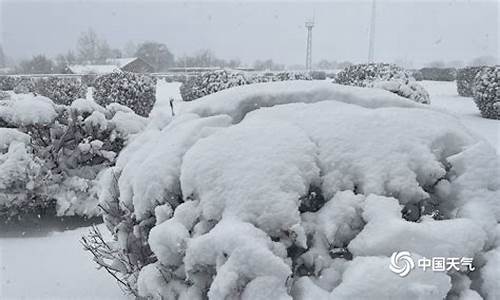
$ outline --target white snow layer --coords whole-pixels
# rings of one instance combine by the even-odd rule
[[[2,119],[8,123],[18,126],[25,126],[39,124],[47,124],[53,121],[57,115],[54,104],[49,98],[41,96],[34,96],[31,94],[21,94],[16,96],[10,100],[5,100],[0,102],[0,121]]]
[[[462,126],[456,117],[427,108],[383,90],[342,86],[327,83],[295,81],[249,85],[225,90],[189,103],[178,103],[176,117],[165,117],[166,126],[150,126],[135,138],[120,155],[113,172],[119,176],[120,203],[140,220],[156,215],[157,222],[149,237],[149,245],[160,261],[143,268],[138,279],[139,295],[160,298],[176,295],[184,299],[197,299],[206,288],[210,299],[230,299],[237,296],[246,299],[328,299],[443,299],[452,289],[452,274],[415,270],[407,277],[401,278],[389,271],[389,257],[393,251],[406,250],[418,256],[460,256],[477,257],[490,248],[481,271],[480,294],[493,300],[498,295],[498,246],[496,240],[500,218],[500,193],[499,159],[493,149]],[[416,222],[405,221],[401,216],[402,206],[436,198],[446,220],[437,220],[424,216]],[[300,198],[306,196],[311,186],[319,187],[327,203],[317,211],[299,212]],[[291,278],[294,271],[287,249],[292,244],[307,250],[296,260],[313,269],[313,274]],[[329,249],[347,247],[354,256],[352,261],[329,257]],[[467,284],[453,286],[453,292],[461,295],[478,296]],[[174,270],[177,278],[165,283],[160,268]],[[111,201],[105,190],[101,195],[101,201]]]

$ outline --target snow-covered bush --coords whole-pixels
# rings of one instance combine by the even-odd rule
[[[224,70],[218,70],[216,71],[206,72],[196,76],[189,77],[180,88],[181,95],[184,101],[191,101],[199,98],[231,87],[248,84],[249,83],[243,74],[235,73],[230,73]]]
[[[420,81],[424,80],[422,72],[419,70],[413,70],[412,72],[412,76],[416,81]]]
[[[409,72],[393,64],[374,63],[370,64],[361,64],[349,66],[337,74],[335,82],[340,84],[364,87],[372,87],[384,89],[404,97],[420,103],[429,104],[430,102],[430,97],[427,91],[422,86],[415,82],[415,80]]]
[[[374,63],[369,64],[358,64],[349,66],[337,74],[335,82],[339,84],[365,87],[369,83],[376,81],[386,81],[395,80],[408,81],[413,79],[410,73],[394,64]]]
[[[19,214],[23,214],[37,210],[43,210],[55,203],[54,212],[58,215],[79,215],[92,216],[97,214],[97,175],[104,169],[114,164],[117,155],[130,135],[138,132],[145,127],[145,120],[127,108],[116,104],[104,108],[89,100],[78,99],[69,106],[56,105],[49,99],[42,96],[21,95],[0,103],[0,123],[4,128],[0,128],[0,174],[0,219],[5,221]]]
[[[495,66],[491,67],[485,67],[477,74],[475,78],[473,91],[474,95],[474,100],[482,116],[486,118],[496,119],[500,119],[500,66]]]
[[[34,91],[34,82],[32,78],[24,77],[16,77],[15,80],[15,85],[13,91],[17,94],[26,94]]]
[[[85,98],[87,90],[87,86],[84,84],[80,78],[72,77],[49,77],[47,78],[40,78],[35,80],[34,92],[40,95],[50,98],[54,103],[58,104],[69,105],[75,100],[79,98]]]
[[[16,84],[16,80],[14,76],[2,75],[0,77],[0,90],[3,91],[8,91],[13,90]]]
[[[457,91],[460,96],[465,97],[472,97],[473,95],[474,80],[477,74],[481,69],[483,67],[477,67],[474,66],[462,68],[457,70],[457,75],[456,79],[457,83]]]
[[[113,103],[118,103],[126,106],[132,109],[137,114],[144,117],[147,117],[151,111],[155,103],[156,83],[156,79],[150,76],[142,74],[126,72],[115,72],[109,74],[103,75],[97,78],[94,83],[94,98],[97,103],[104,106]]]
[[[466,130],[455,117],[436,111],[383,90],[345,86],[316,81],[296,81],[240,86],[210,95],[199,101],[178,103],[175,117],[168,119],[165,126],[149,128],[131,142],[120,154],[115,166],[102,174],[100,200],[106,224],[114,236],[112,241],[104,242],[98,230],[84,239],[84,244],[95,256],[97,263],[107,269],[132,293],[140,297],[159,299],[441,299],[457,295],[479,295],[469,287],[475,286],[482,295],[490,295],[496,291],[498,256],[483,254],[499,247],[500,192],[499,158],[493,148]],[[472,257],[479,272],[472,274],[467,271],[427,272],[417,268],[403,278],[389,270],[391,253],[401,250],[410,251],[415,259],[424,256]],[[409,219],[409,207],[415,208],[418,215]]]
[[[439,81],[453,81],[456,79],[456,75],[457,75],[456,69],[452,68],[443,68],[431,67],[427,67],[419,70],[422,75],[422,79],[424,80]]]
[[[297,72],[282,72],[275,74],[256,74],[247,76],[241,73],[231,73],[225,70],[218,70],[216,71],[208,72],[195,76],[189,77],[183,84],[180,89],[182,97],[184,101],[191,101],[210,94],[233,87],[249,84],[276,81],[299,80],[311,80],[312,78],[309,74]]]
[[[9,93],[5,91],[1,91],[0,89],[0,100],[7,100],[11,98],[9,97],[11,97]]]

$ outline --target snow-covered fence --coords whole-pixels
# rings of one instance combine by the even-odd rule
[[[410,72],[394,64],[374,63],[370,64],[364,64],[352,65],[347,67],[336,75],[335,82],[340,84],[363,87],[372,87],[384,89],[417,102],[428,104],[430,103],[430,97],[427,91],[415,81]]]
[[[477,74],[481,69],[481,67],[470,66],[472,67],[468,67],[462,68],[457,70],[457,79],[456,77],[457,85],[457,91],[460,96],[465,97],[472,97],[473,93],[474,81]]]
[[[482,116],[486,118],[496,119],[500,119],[500,66],[495,66],[491,67],[483,67],[477,74],[475,78],[473,91],[474,95],[474,100]]]

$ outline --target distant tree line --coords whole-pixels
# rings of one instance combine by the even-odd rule
[[[13,67],[13,73],[36,74],[65,73],[67,65],[80,64],[105,64],[107,59],[127,57],[138,57],[149,63],[156,72],[163,72],[172,67],[210,67],[237,68],[243,66],[239,58],[225,59],[217,57],[215,53],[209,49],[199,50],[191,55],[184,55],[176,58],[166,44],[153,41],[146,41],[139,44],[130,41],[121,49],[111,47],[106,40],[98,35],[93,29],[90,28],[86,31],[81,33],[77,41],[75,49],[56,56],[52,59],[42,54],[34,56],[30,59],[22,60]],[[432,61],[425,65],[426,67],[441,68],[459,68],[465,66],[495,65],[497,62],[495,58],[490,56],[481,56],[467,63],[458,60],[446,62],[442,61]],[[274,71],[281,71],[286,69],[285,64],[276,63],[271,59],[255,60],[251,66],[253,69],[263,71],[267,70]],[[340,61],[321,59],[314,64],[314,69],[325,70],[343,69],[353,64],[348,61]],[[14,65],[8,58],[0,45],[0,68]],[[305,69],[305,65],[294,65],[287,68],[295,70]],[[411,62],[398,62],[394,63],[410,69]]]

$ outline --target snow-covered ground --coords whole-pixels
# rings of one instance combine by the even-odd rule
[[[54,233],[45,237],[27,238],[0,238],[0,299],[106,299],[126,299],[125,295],[120,289],[115,280],[103,270],[97,270],[96,265],[92,260],[90,253],[84,251],[80,241],[81,236],[88,232],[88,227],[75,230]],[[108,233],[106,228],[102,224],[100,228],[103,233]]]
[[[431,105],[445,110],[455,115],[460,118],[463,124],[472,131],[480,136],[484,137],[489,143],[497,149],[497,153],[500,153],[500,121],[498,120],[486,119],[481,117],[478,109],[472,98],[462,97],[458,95],[455,82],[421,81],[422,85],[427,89],[431,97]]]
[[[46,237],[30,238],[0,238],[0,299],[123,299],[127,298],[117,285],[116,281],[103,270],[97,270],[96,265],[92,262],[90,254],[84,251],[79,241],[81,236],[88,232],[88,228],[81,229],[52,234]],[[500,152],[500,121],[481,118],[477,109],[472,99],[457,96],[455,82],[433,82],[425,81],[421,82],[429,92],[431,96],[432,105],[455,114],[470,130],[482,136]],[[157,91],[157,104],[154,110],[158,113],[170,113],[169,100],[172,96],[175,101],[179,101],[178,83],[167,83],[159,81]],[[102,224],[100,228],[103,233],[108,233]]]

